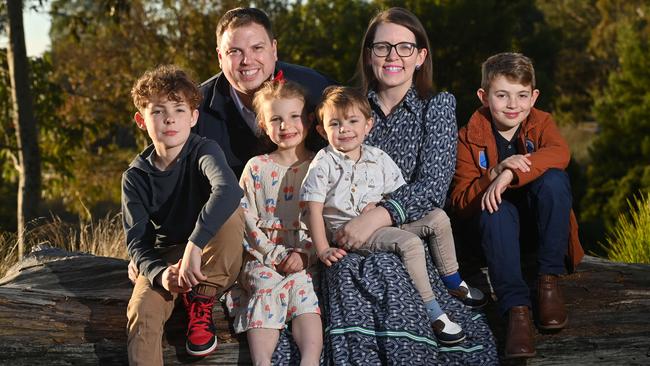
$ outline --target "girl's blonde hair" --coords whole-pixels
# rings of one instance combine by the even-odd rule
[[[264,126],[265,117],[263,114],[263,107],[265,103],[277,99],[298,99],[302,101],[304,106],[306,99],[306,93],[304,89],[294,82],[283,80],[273,80],[264,83],[261,87],[255,94],[253,101],[253,107],[256,114],[259,127],[266,132]]]

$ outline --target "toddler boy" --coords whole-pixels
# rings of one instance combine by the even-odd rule
[[[364,212],[374,209],[381,199],[405,183],[400,169],[390,157],[380,149],[362,143],[372,127],[371,111],[366,97],[355,89],[344,87],[328,87],[324,92],[322,99],[316,111],[319,121],[317,131],[328,139],[329,145],[318,152],[310,165],[301,190],[301,199],[306,202],[309,213],[308,224],[317,253],[322,262],[329,266],[343,258],[347,253],[345,249],[365,253],[384,251],[393,252],[399,255],[423,300],[435,334],[442,344],[455,344],[465,339],[465,335],[460,326],[449,319],[437,303],[428,278],[423,244],[417,233],[421,225],[406,224],[399,227],[384,227],[378,230],[360,248],[331,248],[329,242],[336,242],[334,233],[348,221]]]

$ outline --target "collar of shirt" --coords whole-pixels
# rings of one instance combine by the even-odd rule
[[[326,145],[326,150],[332,155],[333,159],[336,163],[340,165],[347,164],[352,165],[363,162],[372,163],[376,163],[378,156],[377,151],[368,145],[362,144],[361,147],[361,154],[360,158],[358,162],[356,162],[349,158],[346,154],[335,149],[330,145]]]
[[[414,85],[412,85],[409,89],[404,97],[400,103],[394,108],[393,112],[397,111],[398,109],[403,107],[412,113],[415,113],[417,110],[422,109],[423,100],[420,99],[418,95]],[[368,95],[369,101],[377,107],[379,111],[381,110],[378,93],[374,90],[369,90]]]
[[[246,123],[256,136],[258,136],[261,134],[261,130],[258,125],[255,113],[249,109],[244,105],[235,89],[230,85],[230,94],[240,114]]]
[[[512,140],[508,140],[501,135],[498,131],[493,122],[492,124],[493,135],[494,135],[498,153],[498,158],[500,162],[513,155],[520,153],[519,148],[517,142],[518,137],[521,130],[521,123],[519,126],[511,139]]]

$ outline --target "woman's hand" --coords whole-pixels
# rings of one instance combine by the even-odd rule
[[[357,249],[364,245],[373,233],[380,228],[390,226],[392,223],[388,211],[384,208],[379,206],[364,213],[350,220],[335,232],[335,240],[338,245],[346,249]]]

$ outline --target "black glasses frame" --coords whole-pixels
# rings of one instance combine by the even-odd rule
[[[394,44],[387,42],[376,42],[371,44],[368,48],[372,50],[373,54],[378,57],[386,57],[390,54],[393,47],[398,56],[403,57],[407,57],[411,56],[418,47],[416,43],[410,42],[401,42]],[[408,54],[401,54],[398,48],[401,45],[405,45],[405,44],[413,46]],[[379,54],[375,46],[380,45],[388,46],[388,52],[384,54],[380,52]]]

